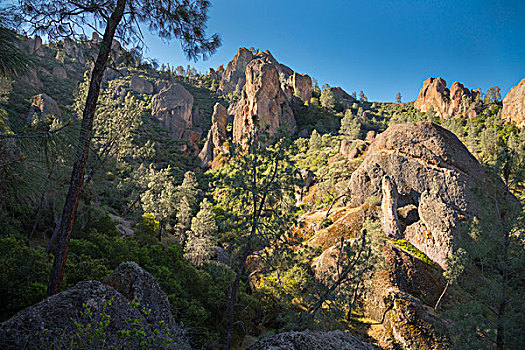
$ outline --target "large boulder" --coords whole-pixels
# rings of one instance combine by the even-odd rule
[[[356,102],[356,99],[352,96],[350,95],[344,90],[340,87],[336,86],[338,87],[330,87],[329,89],[333,94],[336,101],[337,102],[341,104],[344,108],[349,108],[352,104]]]
[[[453,118],[461,116],[474,117],[480,112],[481,105],[480,92],[475,90],[470,90],[458,82],[454,82],[449,90],[446,81],[440,77],[438,78],[431,77],[424,81],[424,82],[417,99],[414,103],[414,107],[422,112],[434,111],[435,115],[441,118]]]
[[[153,85],[148,81],[144,78],[138,75],[139,74],[134,74],[131,78],[130,84],[130,88],[134,91],[141,94],[149,94],[153,93]]]
[[[212,125],[207,137],[205,144],[198,157],[203,166],[207,166],[222,152],[226,151],[224,144],[227,140],[227,130],[226,130],[228,115],[227,109],[219,103],[215,103],[214,110],[212,117]]]
[[[55,100],[46,94],[42,93],[34,96],[31,99],[31,104],[27,119],[28,123],[30,123],[34,120],[41,120],[48,116],[59,117],[61,116],[61,112]]]
[[[321,332],[315,332],[307,330],[300,332],[292,331],[274,335],[261,340],[245,349],[246,350],[317,350],[321,349],[328,350],[374,350],[378,348],[355,337],[347,333],[341,331]]]
[[[234,116],[233,131],[233,140],[237,143],[243,143],[246,136],[254,133],[256,122],[253,116],[257,116],[260,130],[266,130],[270,136],[274,135],[280,129],[292,135],[296,130],[296,124],[292,109],[286,95],[281,88],[279,77],[279,71],[276,64],[266,57],[262,57],[251,61],[246,68],[246,83],[243,90],[241,100],[232,108]]]
[[[194,100],[193,96],[181,85],[176,83],[172,83],[165,87],[157,94],[152,97],[152,115],[156,118],[163,127],[170,131],[172,136],[178,139],[182,139],[185,131],[192,128],[192,112]]]
[[[160,288],[153,277],[134,263],[123,263],[104,283],[97,281],[80,282],[71,289],[50,297],[20,312],[10,319],[0,325],[0,348],[7,349],[67,347],[73,341],[87,343],[92,340],[91,348],[108,348],[117,347],[138,348],[141,339],[131,336],[122,338],[119,334],[123,331],[141,330],[145,332],[146,337],[157,338],[149,343],[150,347],[160,346],[167,337],[173,338],[175,342],[171,348],[190,349],[189,343],[183,329],[173,321],[166,295]],[[97,336],[94,327],[107,319],[109,323],[103,327],[104,336]],[[131,301],[140,304],[136,307]],[[88,328],[89,323],[94,326]]]
[[[505,97],[503,101],[502,117],[507,120],[515,123],[520,128],[525,127],[525,77],[519,84],[511,89]]]
[[[447,258],[461,237],[461,228],[463,223],[474,217],[484,218],[491,222],[497,220],[494,204],[487,203],[503,192],[499,183],[491,181],[475,158],[454,134],[439,126],[428,122],[418,122],[394,125],[378,136],[370,146],[361,165],[352,175],[350,183],[351,203],[356,206],[365,203],[366,199],[373,196],[381,198],[384,178],[388,176],[394,186],[387,191],[392,196],[398,196],[397,208],[386,208],[390,219],[395,219],[395,210],[410,205],[417,207],[418,220],[406,227],[401,235],[437,263],[445,268]],[[393,222],[392,227],[398,225]]]

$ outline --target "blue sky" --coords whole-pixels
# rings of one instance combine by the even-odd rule
[[[316,78],[320,85],[327,83],[333,86],[340,86],[349,92],[363,90],[371,101],[394,101],[397,91],[401,92],[404,102],[416,99],[423,81],[430,76],[442,76],[450,87],[455,80],[470,88],[481,87],[484,92],[491,86],[501,86],[503,96],[525,76],[525,0],[388,1],[370,0],[299,1],[275,0],[212,0],[212,6],[209,13],[208,31],[220,33],[224,45],[208,61],[187,62],[177,40],[167,44],[148,34],[146,40],[148,47],[147,56],[172,65],[192,65],[202,72],[230,61],[241,46],[269,49],[278,61],[301,73],[306,73]]]

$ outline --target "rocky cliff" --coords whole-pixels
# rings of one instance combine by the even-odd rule
[[[515,123],[520,128],[525,127],[525,77],[519,84],[511,89],[505,97],[503,101],[502,117],[507,120]]]
[[[430,77],[424,82],[417,99],[414,103],[414,107],[422,112],[434,111],[435,115],[441,118],[453,118],[461,116],[474,117],[480,112],[481,107],[480,92],[475,90],[470,90],[458,82],[454,82],[449,90],[445,79]]]
[[[228,112],[226,108],[219,103],[215,103],[214,110],[212,117],[212,125],[210,131],[209,131],[203,148],[198,156],[202,166],[207,166],[220,154],[227,151],[225,144],[228,139],[226,126],[227,127]]]

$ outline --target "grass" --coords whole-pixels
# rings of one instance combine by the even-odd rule
[[[394,239],[389,239],[390,242],[396,246],[402,249],[411,255],[421,260],[429,265],[433,267],[436,267],[436,263],[429,258],[421,251],[409,242],[407,240],[401,239],[398,240]]]

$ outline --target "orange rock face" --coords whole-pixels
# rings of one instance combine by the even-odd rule
[[[441,78],[430,77],[424,82],[419,94],[418,98],[414,103],[414,107],[422,112],[434,111],[436,116],[446,119],[462,116],[475,117],[479,112],[481,105],[480,92],[466,88],[460,82],[454,82],[449,90],[447,87],[446,81]]]
[[[518,85],[512,88],[506,96],[503,101],[502,117],[507,120],[515,123],[520,128],[525,127],[525,77]]]

